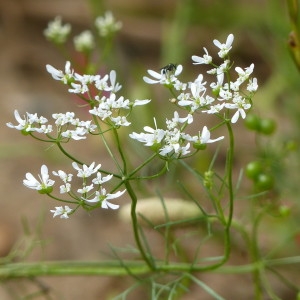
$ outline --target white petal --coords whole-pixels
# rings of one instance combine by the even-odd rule
[[[183,68],[183,66],[182,65],[178,65],[175,72],[175,76],[177,76],[182,72]]]
[[[231,119],[231,123],[236,123],[238,121],[239,115],[239,110],[237,110]]]
[[[157,79],[160,80],[162,76],[161,74],[155,71],[151,70],[147,70],[148,74]]]
[[[226,41],[226,47],[229,48],[233,42],[234,38],[234,35],[233,34],[229,34]]]
[[[155,84],[159,82],[159,80],[154,80],[149,78],[145,76],[144,75],[143,79],[146,83],[151,84]]]
[[[218,48],[222,48],[222,44],[217,40],[215,38],[213,41],[214,45],[218,47]]]
[[[110,208],[114,210],[119,208],[119,205],[114,204],[110,203],[109,202],[105,200],[105,201],[102,202],[101,207],[105,209],[106,209]]]

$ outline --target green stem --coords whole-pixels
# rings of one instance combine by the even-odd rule
[[[229,234],[229,232],[231,225],[233,217],[234,205],[234,200],[233,181],[232,177],[233,169],[234,147],[234,136],[230,121],[227,121],[226,124],[229,136],[229,149],[228,151],[226,164],[227,166],[227,178],[229,194],[229,210],[226,228]]]
[[[101,137],[103,144],[104,144],[107,151],[110,156],[114,162],[120,173],[123,174],[123,170],[122,169],[111,150],[105,137],[101,127],[98,121],[98,119],[94,114],[93,116],[93,120],[96,125]]]
[[[123,165],[123,174],[127,174],[127,166],[126,159],[123,152],[119,138],[119,136],[117,132],[116,128],[113,128],[113,133],[116,140],[118,151],[120,155]]]
[[[146,265],[144,261],[115,261],[108,261],[104,262],[94,261],[81,262],[71,261],[35,262],[34,263],[30,262],[13,263],[7,262],[7,258],[2,258],[0,261],[0,279],[2,280],[16,278],[26,278],[38,276],[65,276],[70,275],[111,276],[124,276],[128,275],[128,270],[135,275],[145,275],[151,273],[153,269]],[[242,265],[224,266],[214,270],[215,273],[224,274],[245,274],[271,266],[280,266],[300,264],[300,256],[293,257],[290,257],[278,259],[274,259],[252,263],[253,264]],[[165,272],[195,272],[206,271],[205,269],[195,265],[191,267],[190,263],[172,263],[165,265],[158,262],[155,270]],[[124,267],[126,264],[127,270]]]
[[[83,162],[80,161],[66,151],[62,146],[60,142],[58,142],[56,143],[61,152],[66,156],[73,161],[79,163],[77,164],[83,165]]]
[[[131,217],[135,241],[142,257],[150,269],[154,270],[155,268],[153,261],[149,258],[145,251],[140,238],[139,231],[139,226],[137,218],[136,210],[137,202],[137,197],[129,181],[127,180],[123,182],[125,186],[127,190],[127,191],[131,198]]]
[[[258,240],[257,242],[258,236],[258,227],[262,218],[264,215],[265,210],[263,210],[256,216],[255,216],[253,224],[252,233],[251,247],[250,249],[253,263],[260,262],[261,260],[258,245]],[[262,299],[262,285],[261,270],[257,269],[259,270],[253,270],[253,273],[252,273],[255,291],[255,299],[258,300]]]

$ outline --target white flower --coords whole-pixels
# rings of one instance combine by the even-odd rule
[[[182,82],[178,80],[176,80],[173,86],[174,86],[174,88],[178,91],[182,91],[186,90],[187,86],[187,84]]]
[[[116,72],[113,70],[112,70],[109,75],[111,85],[109,89],[111,89],[109,90],[113,92],[111,93],[115,93],[119,91],[122,87],[120,84],[116,82]]]
[[[181,73],[183,69],[182,65],[178,65],[174,71],[173,72],[162,69],[160,73],[157,72],[152,70],[147,70],[148,74],[155,78],[154,79],[144,76],[143,79],[146,83],[151,84],[155,84],[157,83],[164,84],[168,85],[173,84],[177,81],[177,78],[176,77]]]
[[[171,154],[173,156],[179,157],[187,154],[191,151],[188,150],[190,146],[190,144],[182,145],[182,140],[181,142],[182,137],[182,133],[176,128],[173,129],[175,130],[170,131],[166,131],[165,140],[164,139],[165,145],[159,149],[159,154],[163,156],[168,156],[166,155]]]
[[[82,178],[86,178],[97,172],[100,169],[101,165],[102,164],[98,164],[95,168],[95,162],[94,162],[89,166],[88,166],[84,164],[83,165],[81,169],[76,162],[72,162],[72,167],[78,171],[77,176]]]
[[[94,186],[92,183],[91,185],[85,186],[81,187],[83,188],[77,189],[77,191],[78,193],[85,194],[92,190],[94,187]]]
[[[25,117],[24,115],[24,119],[21,118],[17,110],[15,110],[14,113],[15,118],[19,123],[18,125],[14,125],[10,122],[5,124],[9,127],[12,128],[19,130],[24,134],[29,134],[29,132],[31,132],[35,131],[39,133],[44,133],[51,132],[52,130],[52,126],[50,125],[41,125],[48,122],[47,118],[42,117],[38,117],[36,113],[35,114],[31,114],[27,112]],[[34,123],[37,123],[39,127],[35,127]]]
[[[72,210],[69,206],[62,207],[64,206],[59,206],[61,207],[55,207],[55,210],[51,210],[49,211],[53,213],[53,218],[57,216],[61,216],[59,217],[65,219],[69,218],[69,214],[73,211]]]
[[[118,109],[122,108],[125,109],[129,109],[129,107],[130,101],[122,96],[121,96],[117,99],[115,93],[111,93],[109,97],[104,100],[106,101],[103,101],[102,105],[106,105],[105,106],[107,110],[114,109]]]
[[[122,24],[120,21],[116,22],[114,18],[114,17],[110,11],[107,11],[104,17],[97,17],[95,21],[95,25],[98,30],[100,36],[106,37],[117,31],[121,29],[122,25]]]
[[[73,123],[75,117],[75,113],[73,112],[68,112],[64,114],[62,113],[58,113],[52,114],[53,119],[57,120],[55,122],[55,124],[58,126],[62,126],[69,123]]]
[[[220,43],[217,39],[213,40],[213,43],[221,50],[218,53],[219,57],[224,58],[227,56],[232,47],[231,46],[233,42],[234,39],[234,35],[233,34],[229,34],[228,36],[225,44]]]
[[[237,83],[238,81],[240,85],[241,84],[249,78],[249,77],[252,73],[254,69],[254,64],[252,63],[249,67],[245,68],[245,70],[241,69],[243,68],[237,67],[236,66],[235,70],[238,74],[239,76],[237,80]]]
[[[48,169],[46,165],[42,165],[41,170],[41,175],[38,175],[39,179],[38,181],[31,173],[26,173],[26,179],[23,180],[23,183],[26,187],[37,190],[41,193],[49,193],[53,190],[52,186],[54,185],[55,181],[49,179]]]
[[[225,106],[225,102],[224,102],[220,104],[212,105],[208,110],[204,110],[201,112],[205,113],[210,114],[216,114],[220,112],[224,107]]]
[[[181,118],[180,119],[179,115],[177,111],[174,112],[174,118],[173,116],[172,120],[166,120],[167,127],[170,131],[171,130],[178,126],[179,123],[183,123],[187,122],[187,124],[191,124],[193,121],[193,116],[190,114],[187,115],[187,117]]]
[[[90,114],[98,116],[101,120],[105,120],[108,117],[112,115],[112,112],[105,107],[107,105],[103,104],[98,106],[99,107],[95,107],[91,110],[89,110],[89,112]]]
[[[215,139],[212,139],[210,138],[211,134],[207,127],[205,126],[204,126],[200,135],[200,131],[199,133],[199,140],[200,144],[204,144],[211,143],[224,139],[224,136],[219,137]]]
[[[254,79],[249,79],[249,82],[247,86],[247,90],[250,92],[254,92],[257,91],[258,87],[257,80],[257,78],[252,78]]]
[[[80,126],[85,128],[88,132],[92,132],[96,130],[97,126],[94,124],[93,124],[91,120],[87,120],[89,121],[82,121],[80,122]]]
[[[65,65],[65,72],[59,70],[48,64],[46,66],[48,73],[50,73],[53,78],[53,79],[61,81],[65,84],[67,84],[72,81],[72,80],[74,77],[74,72],[75,71],[71,70],[71,65],[70,61],[67,61]]]
[[[65,172],[61,170],[57,171],[58,172],[54,171],[51,173],[54,173],[52,174],[59,177],[64,183],[71,182],[72,180],[73,174],[68,174]]]
[[[14,113],[15,118],[19,123],[18,125],[14,125],[10,122],[5,124],[8,126],[8,127],[23,131],[25,132],[34,131],[34,128],[31,126],[33,122],[28,118],[28,112],[27,115],[27,119],[25,116],[24,119],[21,118],[17,110],[15,110]]]
[[[124,192],[127,190],[119,191],[117,192],[112,194],[110,193],[106,193],[106,191],[105,189],[101,187],[100,190],[100,192],[98,191],[95,192],[95,197],[92,199],[86,199],[82,198],[86,201],[91,203],[95,203],[99,202],[101,203],[101,207],[105,209],[111,208],[112,209],[118,209],[119,207],[119,205],[113,204],[108,201],[109,200],[117,198],[124,194]]]
[[[145,146],[151,146],[155,144],[159,144],[161,142],[165,135],[165,131],[161,129],[154,129],[148,126],[145,126],[144,129],[147,133],[142,133],[138,134],[134,132],[128,135],[133,139],[135,139],[139,141],[140,142],[145,143]],[[155,127],[156,125],[156,120],[155,122]]]
[[[192,60],[194,61],[193,64],[210,64],[212,62],[212,58],[208,53],[207,49],[204,46],[203,50],[204,48],[205,54],[204,53],[203,57],[196,56],[192,56]]]
[[[224,79],[224,74],[225,73],[221,72],[217,74],[217,81],[216,83],[214,82],[210,84],[210,86],[213,90],[217,91],[222,87]]]
[[[88,130],[82,127],[78,127],[74,130],[67,130],[61,133],[61,136],[70,139],[77,140],[86,139],[86,136],[83,135],[86,135],[88,132]]]
[[[117,126],[129,126],[131,123],[127,121],[126,117],[124,116],[118,116],[116,117],[110,117],[110,120]]]
[[[34,130],[35,132],[42,133],[46,134],[52,132],[53,130],[52,125],[41,125],[39,128],[35,127]]]
[[[83,94],[89,91],[89,89],[87,85],[77,84],[79,83],[72,82],[71,85],[73,87],[68,89],[68,90],[70,93],[79,94]]]
[[[107,182],[112,179],[113,175],[112,174],[102,177],[102,175],[99,171],[97,174],[97,175],[98,176],[91,181],[95,184],[99,184],[100,185],[106,182]]]
[[[233,99],[233,103],[226,103],[225,106],[226,108],[231,109],[237,109],[237,110],[231,119],[231,123],[236,123],[238,120],[240,115],[244,120],[246,116],[245,110],[251,108],[251,104],[246,102],[246,100],[242,97],[240,95],[236,95]]]
[[[67,193],[71,191],[71,184],[69,183],[65,183],[65,185],[61,185],[60,188],[60,193],[62,194]]]
[[[90,30],[85,30],[77,36],[74,37],[74,45],[76,50],[80,52],[90,52],[95,46],[94,38]]]
[[[223,101],[224,100],[226,101],[232,99],[232,92],[228,91],[230,90],[226,90],[222,88],[221,88],[219,92],[219,98],[220,96],[219,100]]]
[[[108,84],[108,80],[109,76],[106,74],[105,76],[101,78],[100,75],[95,81],[95,86],[98,90],[102,91],[102,90],[106,91],[110,91],[111,89]]]
[[[52,41],[57,44],[61,44],[65,42],[71,30],[71,25],[69,24],[62,25],[61,17],[60,16],[56,16],[54,20],[48,23],[48,25],[47,29],[44,30],[44,34],[48,40]]]

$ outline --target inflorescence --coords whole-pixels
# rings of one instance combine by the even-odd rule
[[[245,119],[247,110],[251,109],[253,96],[258,87],[256,78],[251,78],[254,68],[254,63],[245,68],[235,67],[235,81],[232,81],[230,53],[234,37],[231,33],[224,44],[216,40],[212,41],[218,49],[218,55],[223,61],[220,65],[216,65],[205,47],[203,56],[192,56],[193,65],[204,64],[211,67],[207,72],[208,76],[215,76],[209,85],[204,79],[204,74],[199,74],[193,81],[187,82],[180,81],[179,77],[183,70],[183,65],[170,64],[158,72],[151,70],[146,71],[152,78],[144,76],[144,81],[149,84],[161,84],[170,89],[174,97],[171,102],[186,113],[180,116],[179,112],[175,111],[171,119],[166,119],[165,128],[159,128],[154,116],[154,127],[145,126],[142,133],[131,132],[129,137],[149,147],[163,159],[178,159],[193,155],[200,150],[205,148],[207,143],[212,143],[222,140],[224,136],[211,139],[211,130],[205,125],[196,134],[191,134],[188,130],[195,118],[199,118],[199,113],[213,114],[218,116],[222,122],[236,123],[240,118]],[[129,116],[135,107],[148,104],[151,100],[145,99],[132,101],[119,94],[122,87],[116,80],[117,75],[114,69],[105,75],[79,74],[71,67],[71,62],[66,61],[64,72],[50,65],[45,66],[47,70],[53,78],[68,86],[68,92],[79,96],[89,108],[90,119],[85,121],[80,120],[76,117],[74,112],[58,113],[51,114],[54,122],[50,125],[47,118],[26,112],[23,118],[16,109],[14,115],[18,124],[7,123],[8,127],[19,130],[25,135],[30,135],[43,141],[58,144],[65,143],[71,140],[83,140],[89,135],[99,135],[103,134],[99,125],[101,123],[112,130],[117,130],[124,126],[130,126]],[[27,173],[23,182],[26,187],[37,190],[40,194],[49,194],[53,199],[76,205],[72,210],[68,205],[58,206],[52,211],[54,217],[68,218],[79,206],[88,210],[94,207],[117,209],[119,205],[114,204],[109,201],[123,195],[125,190],[108,193],[104,185],[114,177],[106,171],[104,177],[100,169],[101,165],[93,162],[89,165],[79,165],[74,160],[72,166],[82,180],[82,186],[77,189],[72,187],[72,179],[74,175],[61,170],[52,172],[53,176],[58,177],[62,183],[59,188],[60,194],[68,194],[69,200],[63,200],[51,195],[55,181],[50,178],[46,164],[41,167],[41,172],[37,180],[31,173]],[[61,25],[61,20],[58,16],[44,33],[48,39],[61,43],[65,41],[70,31],[70,25]],[[104,18],[97,19],[99,35],[106,35],[121,28],[121,23],[115,21],[110,13]],[[78,48],[84,49],[85,43],[93,46],[93,39],[88,31],[74,41]]]

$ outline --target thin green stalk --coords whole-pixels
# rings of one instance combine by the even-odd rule
[[[0,280],[5,280],[13,278],[26,278],[38,276],[68,276],[66,275],[79,276],[89,275],[98,276],[128,276],[128,269],[132,274],[139,275],[145,275],[150,273],[154,270],[144,263],[144,261],[122,261],[122,263],[116,260],[103,262],[95,261],[84,262],[68,261],[36,262],[7,263],[7,258],[0,259]],[[274,259],[256,262],[249,264],[241,265],[223,266],[220,268],[213,269],[205,267],[193,266],[191,267],[190,263],[172,263],[167,265],[157,262],[156,265],[156,271],[169,272],[191,272],[212,271],[221,274],[247,274],[257,270],[265,269],[269,266],[279,266],[300,264],[300,256],[296,256],[279,259]],[[122,264],[126,264],[127,268],[126,270]]]
[[[157,155],[157,153],[154,153],[140,165],[133,170],[132,170],[128,176],[128,177],[130,180],[135,179],[148,179],[155,178],[160,175],[163,174],[160,172],[152,176],[142,177],[133,178],[134,173],[135,174],[145,166],[151,162]],[[164,172],[166,169],[166,163],[161,171]]]
[[[131,217],[135,241],[142,257],[145,262],[151,270],[154,270],[155,268],[152,261],[149,258],[145,251],[140,238],[139,233],[139,228],[136,211],[137,201],[137,197],[129,181],[130,180],[125,180],[124,183],[125,186],[127,191],[130,196],[131,200]]]
[[[262,218],[264,215],[264,210],[263,210],[256,216],[255,216],[253,224],[252,233],[252,237],[250,251],[252,258],[252,260],[255,264],[255,262],[259,262],[262,260],[261,259],[258,246],[258,240],[257,242],[258,236],[258,227]],[[253,270],[253,274],[252,272],[253,277],[255,292],[255,299],[258,300],[262,299],[262,286],[261,269],[256,269],[258,270]]]
[[[122,149],[118,133],[117,132],[116,128],[113,128],[113,133],[116,140],[116,142],[118,150],[119,153],[123,164],[123,174],[127,174],[127,166],[126,159],[124,155],[123,149]]]
[[[230,121],[227,121],[226,124],[229,136],[229,149],[228,151],[226,165],[227,163],[227,179],[228,183],[229,199],[229,210],[226,228],[227,231],[229,231],[233,217],[234,205],[234,198],[233,181],[232,177],[233,169],[234,148],[234,136]]]
[[[96,125],[99,132],[104,145],[108,153],[112,159],[118,169],[121,174],[123,174],[123,171],[120,165],[116,159],[114,154],[112,152],[104,135],[102,131],[102,129],[100,125],[96,116],[94,114],[93,116],[93,120]]]
[[[57,145],[61,152],[67,157],[73,161],[81,165],[83,165],[83,162],[80,161],[66,151],[62,146],[60,142],[56,142]]]

